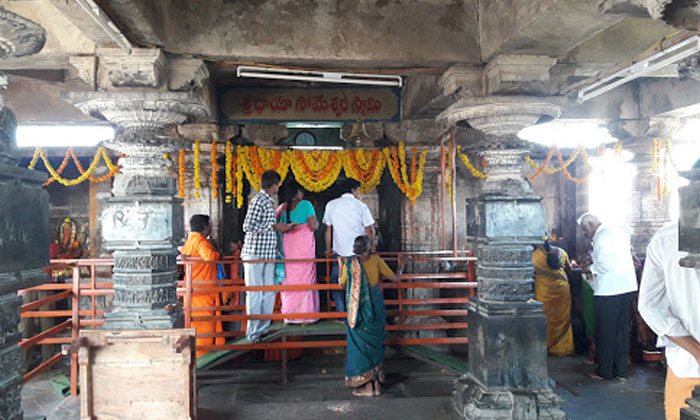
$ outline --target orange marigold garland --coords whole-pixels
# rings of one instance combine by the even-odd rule
[[[179,198],[184,199],[185,197],[185,150],[180,148],[179,153],[179,161],[178,159],[179,167],[178,190],[178,194]]]
[[[409,180],[406,165],[405,147],[402,141],[398,147],[387,148],[383,150],[392,177],[397,186],[402,190],[411,201],[412,206],[414,204],[417,197],[421,195],[422,191],[423,172],[427,151],[422,151],[416,164],[416,158],[418,153],[415,148],[412,148],[411,177]],[[417,164],[417,170],[413,169]]]
[[[246,175],[250,183],[256,190],[260,190],[260,182],[262,174],[267,170],[274,170],[279,174],[282,182],[286,177],[289,167],[288,157],[286,152],[278,150],[259,148],[255,146],[237,146],[237,155],[238,163],[242,168]]]
[[[346,175],[361,182],[360,192],[365,193],[369,192],[379,184],[386,162],[384,155],[380,150],[371,150],[355,149],[341,152],[341,156]]]
[[[200,144],[199,140],[195,140],[194,151],[194,195],[196,199],[200,198],[199,190],[201,189],[200,180],[200,163],[199,159],[200,155]]]
[[[297,182],[306,189],[313,192],[320,192],[330,187],[336,180],[343,166],[340,160],[340,154],[330,151],[320,150],[316,150],[304,152],[300,150],[294,150],[289,153],[289,162]]]
[[[213,198],[216,199],[218,198],[218,189],[217,168],[218,170],[216,158],[217,150],[217,145],[216,140],[212,140],[211,147],[211,158],[212,172],[211,176],[212,182],[212,186],[211,184]]]
[[[70,158],[70,153],[72,149],[73,148],[69,148],[66,152],[66,154],[61,164],[57,170],[56,171],[59,175],[62,174],[68,163]],[[47,186],[54,182],[56,178],[52,176],[43,184],[43,186]]]

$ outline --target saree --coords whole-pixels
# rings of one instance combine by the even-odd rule
[[[547,323],[547,348],[549,353],[561,356],[574,354],[573,331],[571,325],[571,298],[569,282],[563,267],[569,257],[564,250],[560,250],[560,257],[562,264],[562,268],[554,270],[547,265],[547,253],[539,247],[533,253],[532,257],[535,274],[534,288],[535,299],[543,303],[543,308]]]
[[[348,280],[346,285],[347,320],[346,386],[358,387],[374,380],[384,381],[382,366],[384,353],[385,319],[386,312],[383,296],[379,285],[369,286],[364,267],[359,257],[351,257],[345,265],[346,275]]]
[[[291,230],[283,234],[282,239],[285,259],[312,259],[316,258],[314,233],[308,226],[307,218],[315,214],[312,205],[309,201],[302,200],[290,214],[291,221],[297,223]],[[320,305],[319,300],[319,292],[315,290],[290,291],[286,290],[281,292],[282,307],[280,311],[284,314],[319,312]],[[316,283],[316,264],[312,262],[286,262],[285,267],[285,276],[282,285],[311,285]],[[305,323],[316,322],[319,318],[300,319],[286,319],[285,323]],[[287,216],[281,205],[277,210],[278,218],[282,223],[287,223]]]

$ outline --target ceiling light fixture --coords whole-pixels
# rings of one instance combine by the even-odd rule
[[[700,38],[696,35],[675,44],[649,56],[595,82],[579,90],[577,96],[578,102],[584,102],[611,90],[628,82],[680,61],[700,51]]]
[[[75,0],[78,4],[117,45],[130,54],[133,47],[131,43],[126,37],[118,28],[114,23],[93,0]]]
[[[395,75],[383,75],[331,72],[300,70],[247,66],[239,66],[237,69],[237,77],[243,77],[282,80],[304,81],[325,83],[346,84],[398,87],[402,87],[402,80],[401,76]]]

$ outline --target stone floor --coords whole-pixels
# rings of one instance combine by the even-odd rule
[[[272,420],[291,419],[308,420],[336,418],[346,420],[373,418],[377,419],[426,420],[459,420],[450,403],[454,373],[402,355],[389,352],[386,362],[387,384],[384,394],[379,398],[362,399],[353,397],[343,383],[343,355],[337,354],[309,356],[289,364],[289,385],[282,387],[279,365],[250,360],[238,365],[229,372],[218,370],[216,376],[200,379],[199,402],[199,420]],[[564,408],[570,420],[658,420],[663,418],[663,370],[659,368],[634,366],[628,383],[599,383],[588,378],[583,374],[592,369],[581,357],[550,358],[550,376],[557,382],[556,391],[568,402]],[[79,420],[78,399],[62,398],[50,387],[48,375],[42,375],[30,382],[23,390],[23,405],[27,418],[44,415],[50,420]]]

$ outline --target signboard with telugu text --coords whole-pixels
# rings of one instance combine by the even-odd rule
[[[378,87],[279,88],[263,87],[257,88],[231,88],[223,90],[219,97],[219,105],[220,121],[230,123],[251,121],[262,122],[294,122],[298,121],[319,122],[353,122],[359,119],[368,122],[400,122],[400,88]]]

